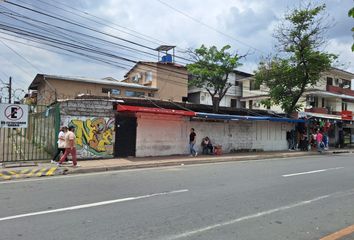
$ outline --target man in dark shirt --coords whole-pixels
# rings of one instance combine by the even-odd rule
[[[194,150],[194,146],[196,142],[196,134],[194,128],[191,128],[189,138],[189,142],[190,152],[191,156],[197,156],[197,153],[195,149]]]

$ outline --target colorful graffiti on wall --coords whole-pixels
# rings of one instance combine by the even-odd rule
[[[77,147],[78,156],[82,158],[93,157],[113,157],[114,139],[115,134],[114,129],[114,118],[107,118],[73,117],[67,117],[63,122],[65,126],[75,126],[76,143]]]

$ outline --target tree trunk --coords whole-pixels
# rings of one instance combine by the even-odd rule
[[[212,97],[213,108],[213,112],[216,113],[220,112],[219,111],[220,98],[218,97]]]

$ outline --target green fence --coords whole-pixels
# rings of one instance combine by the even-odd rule
[[[0,128],[0,162],[32,161],[39,160],[48,160],[52,158],[54,150],[56,152],[56,144],[60,121],[59,108],[59,104],[48,107],[46,106],[29,106],[30,109],[28,123],[28,128]]]

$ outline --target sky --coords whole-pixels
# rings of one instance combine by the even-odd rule
[[[188,63],[186,51],[203,45],[221,47],[228,44],[232,47],[231,52],[247,56],[241,60],[242,65],[239,70],[253,73],[261,59],[275,53],[275,41],[273,34],[284,15],[305,1],[289,0],[141,0],[64,0],[60,1],[48,0],[9,0],[5,2],[0,1],[0,94],[5,97],[7,91],[4,84],[12,77],[15,97],[20,97],[38,73],[54,75],[77,76],[95,78],[112,77],[122,81],[126,72],[138,61],[158,61],[157,52],[153,50],[161,44],[176,45],[176,61],[182,64]],[[348,11],[354,4],[353,0],[310,1],[315,4],[326,3],[326,18],[331,27],[326,35],[327,42],[323,50],[339,55],[337,66],[345,70],[354,72],[354,55],[351,51],[353,36],[350,30],[354,25],[354,19],[348,17]],[[35,33],[37,41],[24,37],[24,30]],[[20,35],[14,34],[15,29],[22,29]],[[65,43],[76,44],[70,47],[64,46]],[[48,40],[37,40],[41,35]],[[88,48],[90,57],[84,56]],[[48,42],[49,38],[53,40],[61,43]],[[78,45],[84,49],[77,49]]]

